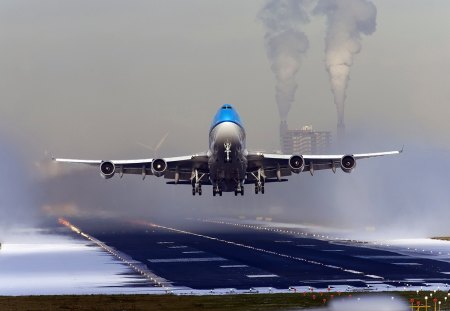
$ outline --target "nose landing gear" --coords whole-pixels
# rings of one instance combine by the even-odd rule
[[[231,152],[231,148],[232,144],[228,141],[224,143],[224,149],[225,155],[224,162],[226,163],[230,163],[232,162],[230,154]]]

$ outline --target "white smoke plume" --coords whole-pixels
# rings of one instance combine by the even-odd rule
[[[307,36],[300,30],[301,26],[309,22],[308,14],[306,9],[310,1],[306,0],[272,0],[267,2],[259,14],[258,18],[262,21],[266,31],[265,38],[265,44],[268,58],[271,63],[271,68],[275,75],[277,81],[276,88],[276,99],[280,116],[282,121],[286,121],[291,105],[294,100],[297,87],[295,76],[299,69],[301,64],[301,56],[308,50],[309,44]]]
[[[361,51],[361,34],[370,35],[376,30],[376,17],[377,11],[375,5],[366,0],[320,0],[312,13],[326,16],[327,20],[327,26],[325,42],[326,65],[337,110],[338,122],[338,127],[344,127],[344,108],[350,71],[353,61],[354,55]]]

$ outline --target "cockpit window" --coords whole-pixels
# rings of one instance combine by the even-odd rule
[[[231,109],[233,108],[229,105],[226,105],[222,106],[223,111],[224,110],[227,109]]]

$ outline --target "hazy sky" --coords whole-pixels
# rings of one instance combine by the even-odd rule
[[[240,112],[246,124],[250,146],[254,148],[278,148],[278,117],[274,97],[274,80],[264,49],[264,29],[256,17],[264,1],[47,1],[4,0],[0,4],[0,115],[3,132],[32,142],[34,148],[50,149],[57,154],[102,157],[128,155],[140,156],[144,150],[134,144],[133,138],[154,145],[165,132],[171,131],[166,148],[173,152],[198,151],[206,149],[208,127],[214,111],[223,103],[233,103]],[[363,37],[363,47],[352,68],[346,107],[347,128],[363,126],[395,128],[402,139],[407,139],[413,128],[425,132],[420,138],[433,139],[448,147],[450,80],[450,3],[446,1],[406,1],[374,1],[377,8],[377,31],[371,36]],[[336,118],[328,78],[324,65],[324,17],[314,17],[304,30],[311,43],[298,75],[299,88],[289,119],[292,127],[310,124],[319,129],[335,130]],[[190,135],[189,146],[179,141]]]
[[[231,103],[237,108],[246,126],[249,149],[278,150],[279,115],[275,102],[275,80],[264,49],[264,29],[257,16],[265,1],[195,1],[39,0],[2,0],[0,7],[0,138],[26,158],[25,165],[43,157],[46,150],[58,156],[90,158],[152,157],[153,153],[141,147],[137,142],[153,145],[169,130],[170,134],[160,152],[163,157],[206,151],[209,125],[213,115],[222,103]],[[403,160],[375,160],[374,164],[357,164],[369,183],[361,192],[371,193],[374,186],[379,186],[379,197],[384,197],[383,186],[386,179],[399,183],[416,178],[437,182],[433,189],[443,196],[441,206],[450,203],[450,197],[445,195],[448,183],[447,175],[439,172],[440,180],[433,173],[441,168],[433,162],[446,160],[450,146],[450,5],[449,1],[382,0],[373,2],[377,9],[377,28],[374,35],[362,37],[362,50],[355,58],[351,70],[346,105],[346,124],[354,151],[375,151],[407,146],[412,153]],[[315,129],[335,131],[336,112],[324,62],[325,17],[315,16],[303,29],[311,44],[296,78],[299,85],[289,119],[292,128],[311,123]],[[310,182],[305,173],[302,183],[323,185],[321,178],[339,180],[343,188],[347,185],[343,178],[349,178],[356,186],[358,177],[323,175]],[[326,204],[332,210],[337,196],[324,197],[306,199],[313,205]],[[394,197],[411,196],[408,201],[427,200],[425,191],[418,199],[404,185]],[[153,197],[158,194],[151,181],[139,190],[144,201],[144,192]],[[191,189],[181,187],[169,191],[187,197]],[[379,167],[396,168],[403,165],[395,176]],[[262,199],[246,198],[246,202],[256,208]],[[289,204],[296,199],[289,197],[280,206]],[[285,191],[291,195],[298,182]],[[427,178],[417,176],[429,169]],[[388,196],[379,202],[389,205]],[[332,187],[334,192],[341,193],[341,188]],[[80,190],[73,196],[85,194]],[[95,173],[84,178],[97,177]],[[157,189],[166,189],[158,184]]]

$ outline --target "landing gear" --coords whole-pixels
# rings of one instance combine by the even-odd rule
[[[194,197],[197,192],[200,197],[202,194],[202,188],[200,183],[195,183],[193,186],[192,190],[192,194]]]
[[[260,168],[256,174],[254,173],[252,173],[253,177],[256,179],[255,184],[255,194],[258,194],[260,191],[263,195],[265,191],[264,185],[264,181],[265,177],[264,172],[262,168]]]
[[[263,195],[265,192],[265,187],[263,182],[256,182],[255,185],[255,194],[258,194],[260,191]]]
[[[222,190],[217,186],[215,187],[213,187],[213,196],[216,196],[216,194],[219,194],[219,196],[222,196]]]
[[[231,163],[232,161],[230,154],[231,152],[231,148],[232,144],[228,141],[224,143],[224,153],[225,151],[224,163]]]
[[[244,186],[239,184],[237,188],[236,187],[234,194],[235,192],[235,196],[239,195],[237,194],[240,193],[242,197],[244,194]]]
[[[192,183],[192,194],[194,197],[197,192],[200,197],[202,194],[202,190],[201,179],[206,175],[204,174],[203,174],[199,176],[198,170],[194,170],[192,173],[191,181]]]

